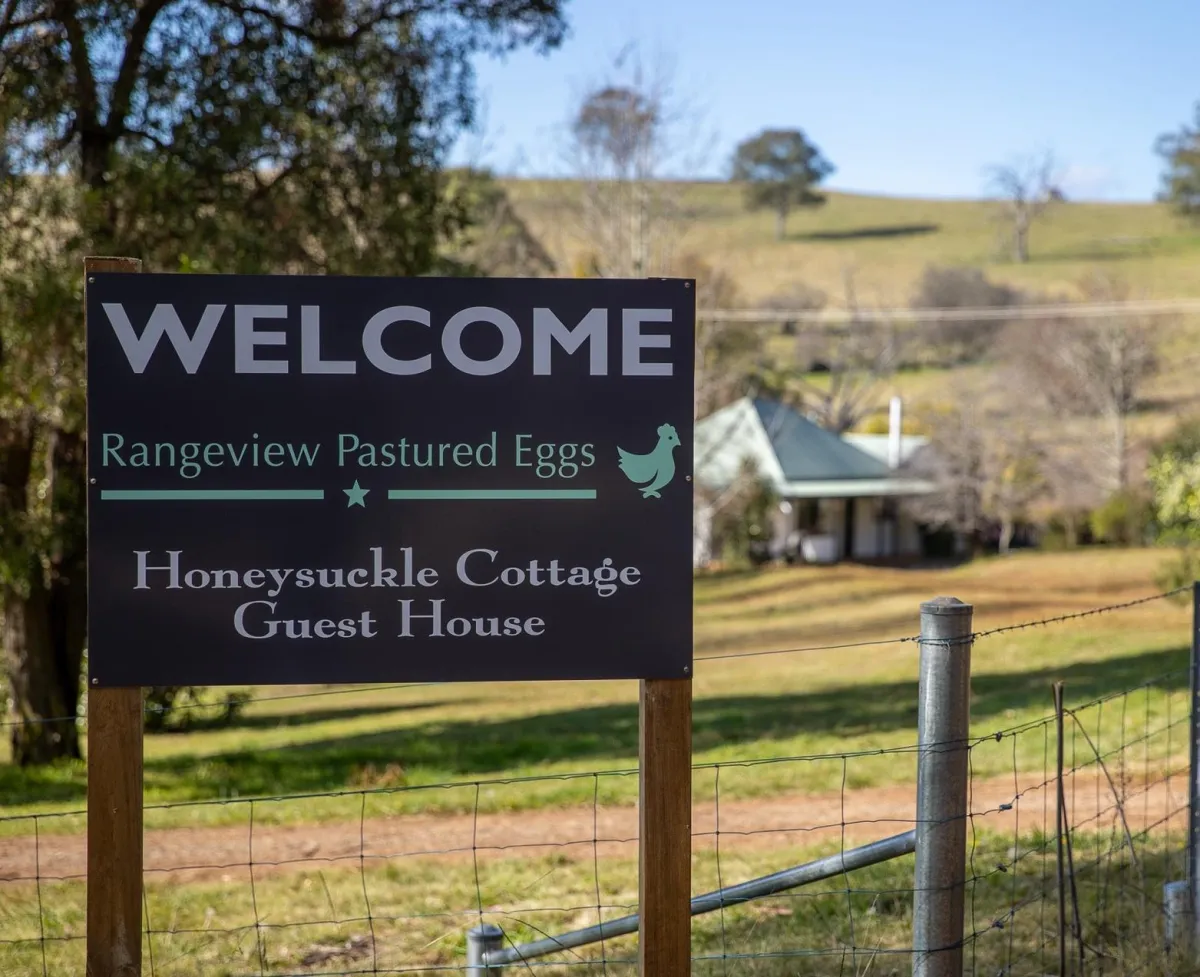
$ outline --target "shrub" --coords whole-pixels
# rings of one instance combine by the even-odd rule
[[[146,688],[144,704],[144,727],[147,732],[180,732],[199,727],[222,727],[230,725],[239,717],[250,697],[248,692],[238,690],[221,693],[211,689],[193,686],[160,686]]]
[[[910,304],[913,309],[927,308],[936,309],[1005,308],[1020,305],[1023,299],[1022,293],[1011,287],[989,281],[980,269],[954,266],[946,267],[930,265],[925,269]],[[925,323],[921,331],[924,339],[942,364],[951,365],[978,360],[989,352],[1006,323],[1003,319],[962,318]]]
[[[1146,542],[1153,520],[1153,508],[1150,500],[1139,492],[1127,489],[1114,494],[1090,515],[1089,524],[1093,538],[1098,542],[1121,546],[1141,545]]]
[[[1092,541],[1090,513],[1082,510],[1065,510],[1053,514],[1047,520],[1040,536],[1039,547],[1046,551],[1061,551],[1075,548]]]

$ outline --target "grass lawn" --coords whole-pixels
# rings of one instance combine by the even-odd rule
[[[721,656],[913,636],[921,600],[947,593],[976,604],[976,630],[1065,614],[1154,594],[1160,550],[1093,550],[1059,554],[1021,554],[942,571],[835,567],[733,572],[697,580],[694,761],[706,764],[831,754],[829,758],[731,768],[722,773],[722,789],[731,799],[912,783],[912,754],[880,754],[915,742],[917,646],[911,642],[733,658]],[[455,685],[359,690],[313,698],[262,698],[231,728],[146,737],[145,781],[148,804],[384,787],[395,791],[369,796],[373,814],[516,810],[589,803],[632,803],[637,779],[631,776],[564,778],[587,771],[629,771],[637,765],[637,703],[634,683],[562,683],[558,684]],[[1050,683],[1065,680],[1069,700],[1077,702],[1126,690],[1169,672],[1157,686],[1137,694],[1137,722],[1143,725],[1185,715],[1189,610],[1178,604],[1156,601],[1109,614],[980,638],[973,651],[973,725],[980,736],[1043,717],[1050,711]],[[6,815],[81,809],[85,800],[85,770],[81,764],[20,771],[0,757],[0,812]],[[345,818],[346,801],[284,801],[260,807],[260,817],[281,822]],[[154,824],[243,822],[246,808],[216,805],[152,812]],[[979,751],[977,777],[1012,773],[1011,750]],[[1042,770],[1044,747],[1036,737],[1022,737],[1018,766]],[[1134,722],[1108,708],[1093,733],[1106,737]],[[81,818],[42,821],[41,831],[78,831]],[[475,789],[474,782],[526,777],[559,778]],[[29,821],[0,821],[0,834],[32,831]],[[1182,748],[1182,738],[1173,746],[1156,741],[1154,763]],[[256,689],[260,696],[291,695],[303,689]],[[711,784],[712,770],[698,770],[697,784]],[[464,788],[422,787],[465,782]],[[836,754],[860,753],[844,763]]]
[[[907,305],[919,276],[928,264],[966,264],[985,268],[991,278],[1029,290],[1070,293],[1084,274],[1098,268],[1123,276],[1136,288],[1156,297],[1200,297],[1200,230],[1180,220],[1161,204],[1069,203],[1051,211],[1032,228],[1030,263],[1014,264],[1004,246],[994,204],[975,200],[932,200],[830,192],[825,207],[792,213],[785,240],[775,240],[773,215],[766,211],[746,212],[740,187],[725,183],[710,182],[672,185],[684,217],[676,253],[693,253],[733,277],[745,301],[751,304],[800,282],[824,290],[834,305],[842,304],[844,273],[853,269],[859,301],[892,307]],[[517,209],[559,263],[559,275],[570,275],[576,258],[586,250],[578,227],[579,187],[569,181],[506,180],[507,187]]]
[[[242,876],[219,882],[178,886],[150,883],[145,906],[152,934],[143,951],[143,968],[163,977],[374,973],[418,969],[460,970],[465,964],[465,931],[483,921],[499,924],[513,945],[598,922],[597,905],[609,922],[634,910],[637,899],[637,863],[631,859],[573,860],[550,856],[540,859],[497,858],[478,865],[405,858],[377,868],[312,871],[259,878],[252,888]],[[908,973],[911,941],[913,858],[909,856],[792,891],[693,919],[693,974],[721,977],[732,968],[758,977],[783,977],[795,974]],[[1052,838],[1032,833],[1019,839],[990,835],[976,838],[971,853],[965,952],[969,973],[1057,972]],[[1161,966],[1157,899],[1163,880],[1180,877],[1181,860],[1162,834],[1137,843],[1139,858],[1131,860],[1119,837],[1105,831],[1075,835],[1076,880],[1086,943],[1123,974]],[[85,893],[81,882],[43,884],[40,925],[37,894],[30,885],[0,887],[0,932],[16,943],[0,944],[0,972],[16,977],[52,974],[82,973]],[[693,858],[694,891],[701,892],[780,869],[832,851],[783,845],[751,853],[698,851]],[[537,973],[636,975],[636,937],[622,937],[536,961]]]

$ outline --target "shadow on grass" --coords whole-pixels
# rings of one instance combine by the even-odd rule
[[[289,747],[201,757],[183,755],[148,760],[145,765],[146,784],[159,796],[182,800],[216,797],[235,789],[240,796],[288,794],[341,789],[360,782],[364,768],[398,766],[407,772],[422,770],[421,783],[431,776],[451,781],[494,777],[546,763],[567,764],[580,770],[628,765],[637,752],[638,708],[633,702],[494,720],[431,722],[402,729],[320,740]],[[727,696],[697,699],[694,708],[694,749],[698,752],[719,747],[762,744],[761,755],[771,755],[771,744],[805,734],[833,736],[852,750],[856,736],[911,730],[915,739],[917,688],[916,680],[866,685],[849,684],[805,694]],[[1049,714],[1051,683],[1064,680],[1070,704],[1135,688],[1161,675],[1163,691],[1186,689],[1188,650],[1182,647],[1110,659],[1001,675],[979,675],[973,681],[972,715],[976,726],[1008,726],[1007,712],[1029,710]],[[86,774],[81,764],[36,770],[0,767],[0,805],[84,800]],[[858,652],[847,653],[847,670],[851,670]],[[552,702],[553,690],[547,687],[547,703]],[[373,710],[347,710],[367,715]]]
[[[923,235],[938,232],[941,228],[939,224],[933,223],[907,224],[879,226],[834,230],[815,231],[791,235],[789,239],[803,241],[840,241],[874,239],[885,239]]]
[[[340,709],[333,707],[300,711],[242,715],[230,722],[214,727],[223,730],[292,728],[332,721],[344,721],[369,716],[424,711],[451,705],[449,701],[430,700],[421,702],[366,705]],[[461,700],[454,700],[454,704],[459,704]],[[362,694],[361,690],[356,690],[357,694]]]

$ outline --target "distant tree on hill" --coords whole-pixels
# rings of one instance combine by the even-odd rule
[[[1008,164],[991,166],[988,171],[988,187],[1002,202],[1002,216],[1010,231],[1013,257],[1019,264],[1029,261],[1029,235],[1033,224],[1053,204],[1066,199],[1058,186],[1056,163],[1050,152],[1018,160]]]
[[[776,238],[781,241],[785,237],[787,216],[794,207],[811,207],[824,205],[826,198],[814,189],[834,171],[834,167],[800,130],[766,130],[740,143],[734,154],[731,179],[745,184],[747,205],[751,209],[770,209],[776,214]]]
[[[587,244],[586,273],[600,277],[641,277],[669,274],[683,221],[678,187],[662,179],[668,170],[689,168],[692,143],[701,137],[699,116],[677,92],[669,59],[661,55],[646,61],[633,43],[618,54],[608,75],[586,89],[573,106],[565,128],[565,157],[580,189],[577,205],[579,235]]]
[[[1156,144],[1156,151],[1167,162],[1167,169],[1163,176],[1163,184],[1160,199],[1173,205],[1180,214],[1193,219],[1200,218],[1200,103],[1196,104],[1193,126],[1183,126],[1176,132],[1161,136]]]

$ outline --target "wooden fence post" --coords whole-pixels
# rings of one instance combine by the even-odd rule
[[[690,950],[691,918],[691,774],[692,686],[691,679],[643,680],[640,691],[640,793],[639,868],[640,910],[639,953],[641,977],[689,977],[691,971]]]
[[[140,977],[142,952],[143,850],[143,704],[141,688],[96,688],[89,683],[87,706],[87,904],[86,977]],[[85,278],[96,272],[140,272],[141,262],[132,258],[90,257],[84,261]]]

